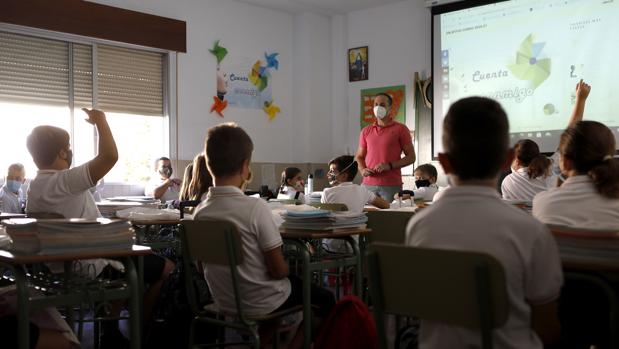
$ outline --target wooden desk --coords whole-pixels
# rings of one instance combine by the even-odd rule
[[[355,235],[363,235],[371,233],[371,229],[351,229],[349,230],[336,232],[332,233],[323,231],[301,231],[297,230],[293,231],[280,231],[285,244],[289,246],[294,246],[299,253],[302,261],[303,301],[304,348],[309,349],[311,346],[311,326],[312,322],[311,317],[311,293],[312,271],[319,271],[331,268],[340,268],[352,265],[355,269],[355,281],[354,290],[357,295],[360,295],[362,288],[362,258],[358,244],[353,237]],[[337,259],[311,260],[311,253],[307,244],[302,240],[313,239],[342,239],[347,241],[353,248],[353,256],[342,258]]]
[[[131,348],[136,349],[141,348],[140,313],[140,304],[141,298],[139,291],[138,276],[131,257],[138,256],[143,256],[151,253],[151,248],[135,245],[131,249],[64,253],[54,254],[19,254],[6,251],[0,251],[0,263],[11,269],[15,278],[18,302],[18,327],[19,349],[29,348],[29,313],[31,309],[35,310],[53,306],[70,306],[69,320],[71,327],[72,306],[81,304],[85,302],[99,301],[115,299],[129,299],[130,307],[130,330]],[[127,286],[115,289],[104,289],[99,292],[90,292],[77,289],[67,292],[45,296],[30,296],[28,279],[24,265],[48,262],[65,262],[65,280],[69,282],[72,278],[72,262],[81,259],[95,259],[97,258],[116,258],[121,259],[125,267]]]

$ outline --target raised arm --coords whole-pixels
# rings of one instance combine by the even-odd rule
[[[110,171],[118,160],[118,151],[111,131],[107,122],[105,114],[101,110],[81,108],[88,115],[88,119],[85,120],[94,125],[98,132],[98,152],[96,156],[88,162],[88,167],[91,180],[94,185]]]
[[[591,86],[586,83],[581,79],[576,85],[576,102],[573,109],[568,126],[569,127],[582,120],[583,118],[584,111],[586,100],[591,90]]]

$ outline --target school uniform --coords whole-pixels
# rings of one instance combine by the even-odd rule
[[[5,185],[0,188],[0,212],[15,213],[22,213],[21,206],[21,202],[20,198],[22,197],[21,192],[21,188],[17,194],[9,190]]]
[[[336,186],[329,188],[325,188],[321,200],[322,203],[345,203],[349,211],[361,213],[363,211],[365,204],[369,204],[376,199],[376,194],[368,190],[363,186],[358,185],[351,182],[343,182]]]
[[[278,194],[277,199],[284,200],[297,200],[302,203],[306,203],[305,196],[303,192],[297,191],[294,187],[290,186],[285,186]]]
[[[70,169],[62,170],[39,170],[35,178],[31,181],[28,191],[28,197],[26,208],[26,213],[54,213],[59,214],[66,218],[78,218],[95,219],[102,216],[101,215],[89,190],[96,184],[91,180],[88,168],[88,162],[84,164]]]
[[[180,185],[170,185],[164,193],[159,199],[164,203],[168,201],[175,200],[179,200],[180,190]],[[155,189],[162,185],[167,179],[160,178],[157,173],[155,178],[151,179],[145,187],[145,195],[154,197],[154,193]]]
[[[606,198],[598,192],[591,178],[587,175],[571,176],[560,186],[538,194],[534,197],[532,213],[534,217],[546,224],[559,225],[579,228],[611,230],[619,229],[619,199]]]
[[[263,199],[245,196],[239,188],[232,186],[210,187],[207,199],[198,206],[194,215],[194,220],[214,219],[224,219],[235,224],[239,230],[244,257],[243,263],[238,266],[239,288],[241,299],[241,305],[248,315],[261,315],[270,313],[282,305],[287,299],[291,292],[291,285],[288,278],[274,279],[269,275],[265,259],[264,252],[279,248],[282,244],[282,240],[267,203]],[[218,306],[225,312],[235,313],[236,309],[230,274],[228,266],[211,265],[206,264],[204,274],[215,301]]]
[[[439,190],[439,188],[437,184],[433,183],[426,187],[421,187],[414,190],[413,191],[414,195],[414,199],[422,199],[425,201],[433,201],[434,197]]]
[[[455,250],[484,252],[496,258],[504,266],[507,286],[509,313],[506,323],[493,331],[493,343],[496,348],[543,348],[543,344],[531,327],[531,304],[545,304],[557,299],[562,285],[562,272],[556,243],[546,227],[522,211],[503,202],[494,188],[478,186],[456,186],[444,191],[442,198],[429,207],[421,211],[412,218],[406,229],[406,245]],[[460,348],[481,347],[479,332],[464,328],[437,322],[424,320],[421,325],[420,348]]]
[[[554,187],[556,187],[557,177],[553,176],[530,178],[527,172],[529,168],[525,167],[524,168],[520,168],[505,177],[501,185],[501,191],[504,199],[513,200],[532,201],[534,196],[539,193]]]

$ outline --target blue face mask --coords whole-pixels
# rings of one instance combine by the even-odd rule
[[[18,192],[21,187],[22,183],[19,181],[11,180],[7,180],[5,185],[9,190],[10,191],[14,193],[18,193]]]

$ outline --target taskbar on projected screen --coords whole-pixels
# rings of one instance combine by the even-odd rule
[[[555,130],[530,131],[524,132],[513,132],[509,134],[510,140],[514,143],[519,140],[524,139],[530,139],[540,143],[552,142],[558,140],[565,129],[559,129]],[[608,126],[613,133],[618,140],[619,138],[619,126]]]

